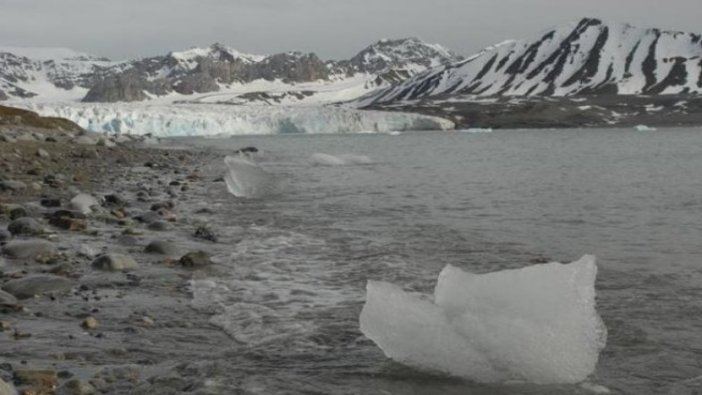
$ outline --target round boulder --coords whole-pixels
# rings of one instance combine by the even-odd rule
[[[190,252],[180,258],[179,263],[184,267],[191,268],[195,268],[204,267],[212,264],[208,254],[203,251],[193,251],[195,252]]]
[[[34,274],[18,279],[9,281],[2,286],[3,290],[13,295],[19,299],[25,299],[47,293],[64,291],[73,287],[73,282],[67,278],[48,274]]]
[[[20,259],[32,258],[41,255],[50,255],[56,253],[56,248],[54,244],[44,240],[13,240],[4,245],[2,249],[3,254],[11,258]]]
[[[131,256],[120,254],[111,253],[109,254],[105,254],[98,257],[92,262],[92,268],[105,271],[129,271],[137,268],[137,263]]]
[[[145,253],[166,255],[175,256],[179,254],[179,250],[177,246],[172,243],[165,241],[156,240],[149,243],[145,248]]]
[[[43,234],[43,229],[42,225],[32,218],[28,217],[21,217],[11,222],[8,226],[8,231],[14,235],[25,235],[32,236],[39,235]]]

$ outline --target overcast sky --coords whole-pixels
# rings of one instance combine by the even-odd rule
[[[169,51],[221,42],[245,52],[258,53],[272,53],[293,50],[315,52],[323,58],[348,58],[376,39],[416,36],[428,41],[442,44],[463,54],[470,54],[486,46],[511,38],[528,37],[548,28],[586,16],[593,16],[645,26],[696,32],[701,32],[702,0],[0,0],[0,45],[17,46],[67,47],[116,59],[132,58],[165,53]]]

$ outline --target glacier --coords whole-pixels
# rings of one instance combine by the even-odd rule
[[[471,274],[449,265],[440,273],[433,300],[406,292],[396,285],[378,281],[368,281],[367,298],[360,316],[360,328],[364,335],[374,341],[388,357],[401,363],[422,369],[444,373],[486,383],[509,382],[527,382],[541,384],[581,383],[594,371],[600,352],[606,344],[606,328],[596,310],[594,286],[597,270],[594,256],[587,255],[570,264],[552,263],[484,274]]]
[[[454,123],[442,118],[408,113],[359,110],[345,107],[319,106],[312,107],[296,106],[292,107],[278,106],[273,107],[195,104],[93,103],[26,103],[23,107],[45,116],[66,117],[89,131],[119,134],[151,134],[162,137],[190,136],[303,134],[324,134],[372,132],[389,133],[394,131],[443,130],[454,129]]]

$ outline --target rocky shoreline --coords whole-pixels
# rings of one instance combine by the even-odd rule
[[[447,95],[418,100],[389,104],[372,105],[364,109],[372,110],[410,112],[443,118],[454,122],[457,129],[480,128],[505,129],[540,128],[604,128],[623,127],[628,128],[640,125],[645,125],[653,127],[702,126],[702,98],[696,95],[654,95],[650,96],[624,95],[590,95],[567,97],[504,97],[479,99],[468,96],[463,97]]]
[[[214,256],[226,250],[217,244],[217,231],[205,225],[214,213],[200,199],[219,177],[202,171],[202,164],[217,159],[215,153],[149,146],[153,138],[110,138],[79,131],[48,130],[16,125],[0,127],[0,290],[0,395],[18,394],[173,393],[209,393],[205,376],[194,373],[190,379],[183,379],[184,361],[214,360],[231,340],[208,322],[208,316],[190,307],[189,280],[217,273],[218,265]]]

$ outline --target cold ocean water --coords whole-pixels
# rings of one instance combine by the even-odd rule
[[[434,132],[401,134],[248,136],[220,139],[186,139],[177,142],[221,151],[222,159],[204,169],[214,176],[226,172],[224,156],[241,147],[254,146],[262,150],[252,159],[262,167],[238,181],[246,185],[230,192],[219,183],[206,190],[201,202],[221,213],[215,223],[229,247],[223,260],[230,270],[224,275],[192,280],[193,307],[211,314],[211,322],[229,334],[232,342],[221,346],[231,351],[207,371],[223,388],[244,393],[454,394],[549,394],[605,392],[639,394],[688,394],[702,389],[702,129],[684,128],[643,132],[632,130],[521,130],[486,133]],[[406,367],[392,361],[358,329],[368,279],[391,282],[408,291],[432,294],[439,273],[448,263],[475,274],[518,268],[546,261],[572,262],[586,254],[597,255],[597,308],[609,332],[596,369],[584,385],[538,385],[526,383],[483,384]],[[229,192],[251,196],[237,198]]]

